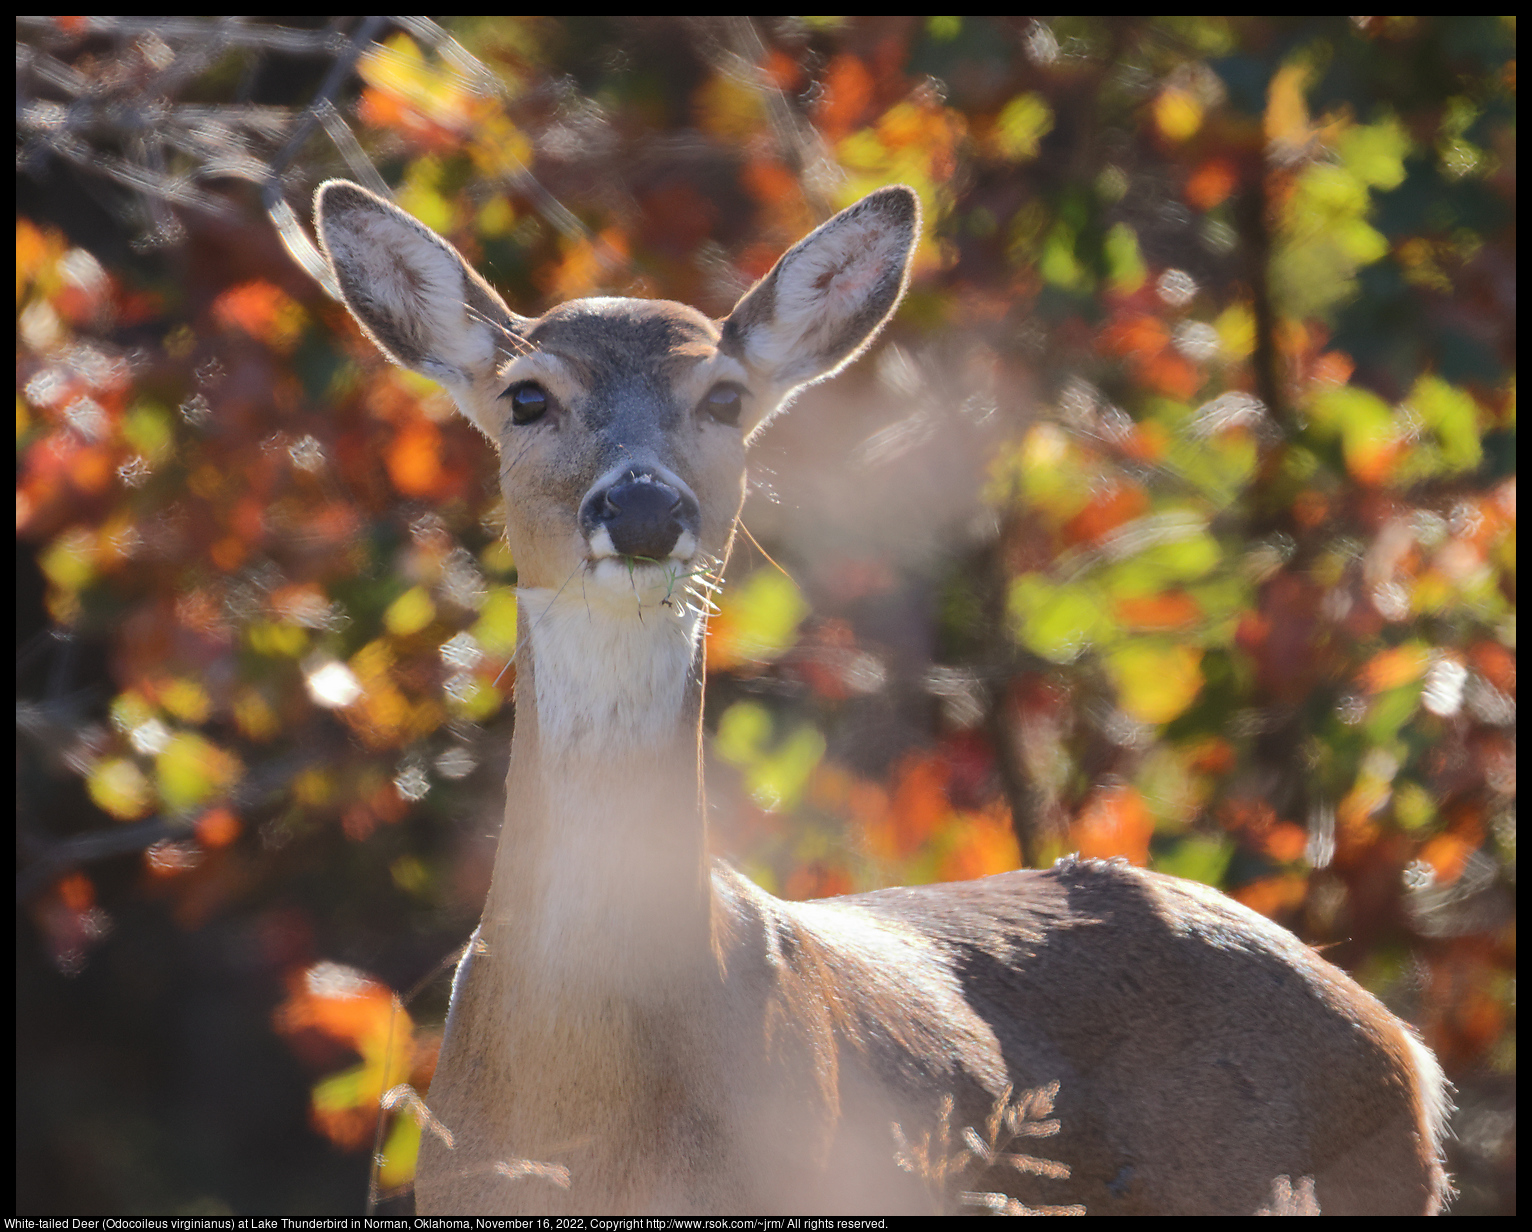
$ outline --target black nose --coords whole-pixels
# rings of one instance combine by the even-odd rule
[[[588,494],[581,507],[580,520],[582,530],[589,538],[602,528],[606,528],[614,550],[621,556],[646,558],[658,561],[667,559],[683,531],[690,530],[695,533],[698,517],[695,500],[648,471],[629,471],[611,484]]]

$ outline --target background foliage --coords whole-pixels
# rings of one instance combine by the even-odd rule
[[[1459,1087],[1451,1162],[1464,1214],[1514,1209],[1515,22],[1489,18],[1166,19],[824,18],[779,19],[474,18],[455,22],[19,21],[17,300],[19,1209],[53,1214],[357,1211],[383,1091],[428,1080],[448,961],[471,929],[485,888],[509,733],[516,570],[501,537],[491,454],[431,384],[383,364],[300,264],[313,186],[336,173],[374,184],[459,245],[523,313],[595,291],[681,298],[717,314],[817,221],[881,183],[910,183],[926,217],[911,294],[876,353],[777,422],[753,455],[747,527],[708,639],[713,843],[772,891],[794,898],[989,873],[1079,850],[1203,879],[1300,932],[1417,1024]],[[419,1130],[404,1114],[387,1124],[381,1187],[407,1184]]]

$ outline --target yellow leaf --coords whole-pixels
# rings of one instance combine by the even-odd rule
[[[1145,723],[1158,724],[1169,722],[1184,712],[1194,701],[1204,684],[1200,663],[1203,651],[1195,647],[1138,641],[1117,649],[1106,657],[1105,669],[1117,687],[1119,705],[1127,713]]]
[[[709,668],[725,670],[744,662],[768,661],[777,658],[797,641],[798,627],[809,611],[809,606],[793,580],[774,568],[766,567],[758,570],[742,583],[725,592],[721,600],[719,613],[709,624],[707,656]]]
[[[395,1117],[384,1146],[378,1172],[378,1184],[385,1189],[393,1189],[405,1184],[414,1178],[421,1136],[421,1128],[411,1115],[406,1114]]]
[[[1027,92],[1012,99],[1002,108],[996,119],[992,140],[994,147],[1002,156],[1015,161],[1036,158],[1040,141],[1054,126],[1054,117],[1051,109],[1042,96],[1033,92]]]
[[[746,783],[752,797],[764,810],[775,811],[792,808],[801,796],[810,776],[824,754],[826,743],[823,734],[810,724],[803,724],[781,743],[780,747],[755,762],[746,772]]]
[[[732,705],[722,714],[715,738],[714,747],[719,756],[733,765],[744,767],[756,760],[770,740],[773,726],[770,712],[758,703],[741,701]]]
[[[275,711],[267,699],[257,687],[246,687],[236,697],[233,704],[233,717],[242,734],[250,739],[260,741],[270,739],[280,730],[280,724]]]
[[[534,157],[532,142],[499,110],[484,115],[473,127],[470,154],[477,168],[485,178],[493,180],[522,173]],[[504,197],[492,198],[479,215],[480,230],[487,234],[507,234],[515,215]]]
[[[1232,360],[1243,360],[1253,353],[1255,341],[1255,324],[1252,309],[1246,303],[1235,303],[1221,313],[1214,323],[1223,354]]]
[[[718,74],[709,79],[697,92],[695,108],[699,124],[703,129],[724,140],[743,142],[765,128],[766,116],[760,92],[732,75]]]
[[[227,790],[242,774],[243,767],[237,757],[195,733],[184,732],[173,735],[156,756],[156,774],[160,795],[167,807],[173,811],[181,811],[203,803]]]
[[[199,682],[183,678],[175,678],[160,690],[159,697],[160,703],[169,714],[190,724],[199,724],[205,721],[211,709],[211,702],[207,691]]]
[[[135,762],[126,758],[106,758],[97,762],[87,776],[87,790],[93,802],[106,813],[120,821],[132,820],[144,816],[152,808],[154,800],[153,787]]]
[[[517,602],[514,587],[492,587],[481,606],[479,617],[472,629],[472,634],[488,654],[506,656],[514,650],[517,640]]]
[[[274,657],[298,658],[308,645],[308,634],[303,628],[292,624],[264,621],[258,621],[246,627],[244,634],[249,646],[258,653]]]
[[[1300,64],[1289,64],[1278,70],[1269,84],[1267,106],[1263,121],[1264,134],[1268,142],[1291,149],[1298,149],[1306,144],[1311,134],[1308,110],[1304,92],[1308,74],[1307,68]]]
[[[383,623],[390,633],[403,636],[415,633],[428,626],[435,619],[436,609],[427,591],[422,586],[415,586],[405,592],[390,604],[384,614]]]
[[[51,583],[62,590],[71,592],[80,590],[94,577],[96,570],[97,547],[94,535],[86,528],[74,528],[60,534],[39,556],[39,565]]]
[[[1153,102],[1153,115],[1157,127],[1166,138],[1177,143],[1186,141],[1200,129],[1204,114],[1203,104],[1192,93],[1179,87],[1171,86],[1161,91]]]

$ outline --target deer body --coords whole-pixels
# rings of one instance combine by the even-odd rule
[[[425,1135],[417,1175],[418,1209],[454,1213],[867,1213],[933,1210],[923,1179],[897,1167],[892,1121],[912,1139],[938,1129],[943,1097],[951,1097],[951,1151],[1008,1093],[1057,1083],[1058,1135],[1030,1149],[1068,1166],[1068,1178],[977,1166],[960,1188],[1011,1193],[1032,1206],[1083,1203],[1091,1213],[1250,1213],[1269,1201],[1279,1177],[1310,1178],[1325,1213],[1437,1210],[1447,1190],[1437,1153],[1448,1104],[1436,1060],[1380,1003],[1287,932],[1208,888],[1113,862],[1079,860],[957,884],[891,890],[808,903],[779,902],[706,853],[701,761],[702,615],[689,594],[696,575],[726,559],[743,498],[746,441],[800,386],[832,374],[865,348],[899,301],[918,224],[908,189],[881,189],[804,239],[719,323],[679,303],[617,299],[574,300],[534,320],[514,315],[450,245],[393,206],[349,183],[329,182],[318,193],[319,232],[348,307],[388,357],[437,379],[500,450],[509,542],[518,567],[517,711],[502,830],[485,914],[458,972],[429,1105],[454,1142]],[[568,1167],[568,1189],[515,1171],[524,1159]]]

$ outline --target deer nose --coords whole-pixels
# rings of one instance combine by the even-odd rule
[[[589,492],[580,511],[580,525],[597,556],[605,555],[609,539],[611,554],[662,561],[672,555],[685,534],[693,543],[699,518],[696,499],[649,470],[630,470]]]

